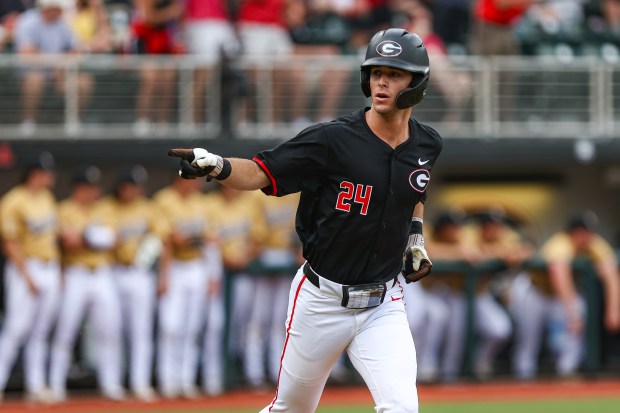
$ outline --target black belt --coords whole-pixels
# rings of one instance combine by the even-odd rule
[[[319,276],[311,267],[308,262],[306,262],[303,267],[303,271],[306,278],[309,282],[315,286],[315,287],[320,288],[319,277]],[[393,286],[396,284],[397,278],[394,278],[392,285]]]
[[[315,286],[315,287],[320,288],[319,280],[319,276],[314,271],[307,262],[304,265],[303,270],[304,274],[309,282]]]

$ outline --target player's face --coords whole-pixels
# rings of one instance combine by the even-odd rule
[[[140,186],[133,183],[128,182],[119,186],[118,191],[119,196],[121,200],[128,202],[135,200],[141,196],[142,190]]]
[[[570,232],[571,239],[576,250],[579,251],[586,251],[591,242],[594,237],[594,232],[584,228],[577,228]]]
[[[397,110],[396,103],[396,97],[399,92],[409,86],[412,80],[413,75],[409,72],[399,69],[386,66],[376,66],[371,68],[370,80],[370,84],[372,103],[374,110],[381,114],[388,114]]]

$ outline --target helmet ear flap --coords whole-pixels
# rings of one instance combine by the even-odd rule
[[[396,100],[396,104],[399,109],[403,109],[414,106],[420,103],[424,98],[429,79],[429,75],[424,75],[420,81],[419,78],[414,78],[412,82],[409,87],[402,90],[397,94]]]
[[[360,82],[362,90],[366,98],[371,96],[370,83],[370,67],[362,67],[360,71]]]

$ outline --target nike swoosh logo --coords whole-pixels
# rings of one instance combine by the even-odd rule
[[[419,158],[418,162],[420,166],[424,165],[430,161],[428,160],[424,161],[423,162],[421,158]]]

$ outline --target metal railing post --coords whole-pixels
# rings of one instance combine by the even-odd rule
[[[70,64],[65,67],[65,113],[64,120],[66,133],[70,135],[75,135],[78,131],[80,122],[79,115],[79,73],[78,64],[76,61],[74,64]]]

